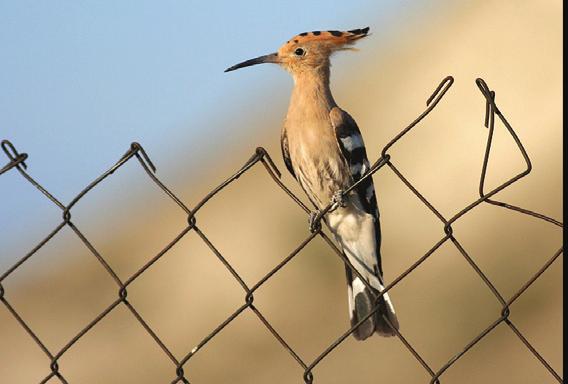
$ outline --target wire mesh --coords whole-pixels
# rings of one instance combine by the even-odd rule
[[[209,200],[242,175],[260,164],[272,179],[276,188],[280,189],[304,211],[309,215],[311,211],[280,179],[280,173],[265,149],[259,147],[240,169],[211,191],[194,208],[188,208],[156,175],[156,169],[141,145],[134,142],[118,162],[84,188],[67,204],[63,204],[28,173],[27,166],[28,155],[18,151],[10,141],[5,140],[0,144],[9,161],[0,169],[0,175],[10,171],[16,171],[62,211],[62,220],[49,234],[0,276],[0,301],[50,361],[50,373],[41,380],[41,384],[57,378],[61,383],[69,383],[58,362],[70,349],[98,323],[118,307],[125,306],[172,363],[172,383],[190,383],[184,368],[189,360],[194,356],[222,330],[247,310],[253,313],[303,370],[303,381],[311,384],[314,380],[314,368],[347,338],[360,325],[377,311],[380,297],[407,278],[440,248],[445,243],[452,244],[475,272],[485,287],[500,304],[501,310],[492,323],[465,345],[443,365],[435,368],[431,366],[412,344],[399,330],[395,335],[431,378],[430,383],[440,383],[442,375],[477,343],[488,335],[500,324],[505,324],[511,331],[546,369],[557,382],[564,382],[560,376],[515,325],[510,317],[510,307],[563,253],[563,245],[509,298],[504,297],[469,254],[453,233],[453,224],[483,203],[500,207],[547,222],[552,226],[563,227],[562,223],[545,215],[493,199],[495,195],[531,172],[532,166],[529,157],[516,133],[495,103],[495,94],[481,78],[475,81],[486,103],[485,126],[489,129],[479,184],[479,197],[451,217],[445,217],[428,200],[402,173],[395,165],[389,151],[395,146],[436,107],[451,87],[454,79],[448,75],[438,86],[426,102],[427,107],[415,120],[402,130],[381,150],[379,158],[361,179],[343,191],[344,195],[382,168],[387,167],[440,222],[445,235],[386,287],[376,298],[374,310],[338,337],[312,361],[304,360],[276,330],[254,303],[254,294],[297,255],[304,248],[317,237],[322,238],[329,247],[355,274],[360,275],[319,224],[324,217],[333,207],[332,201],[326,208],[316,212],[315,223],[310,234],[275,267],[250,287],[199,227],[197,219],[200,210]],[[167,253],[171,248],[190,232],[194,232],[215,255],[243,289],[245,299],[241,306],[201,340],[196,347],[180,357],[176,356],[128,300],[128,287]],[[30,325],[12,304],[2,283],[65,227],[69,227],[72,231],[104,268],[116,284],[118,294],[115,300],[87,324],[59,350],[50,350]],[[187,225],[180,233],[124,282],[72,220],[72,208],[99,184],[132,159],[136,159],[152,182],[187,215]],[[485,183],[495,127],[496,116],[513,139],[525,162],[525,169],[490,191],[485,191]]]

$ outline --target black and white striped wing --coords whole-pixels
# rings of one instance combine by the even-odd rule
[[[331,120],[335,131],[339,147],[344,158],[349,166],[353,182],[357,182],[368,171],[370,167],[365,147],[359,128],[353,118],[346,112],[335,106],[330,113]],[[378,210],[372,178],[368,177],[355,189],[361,201],[366,212],[370,213],[378,219]]]
[[[338,145],[345,160],[349,167],[353,183],[359,181],[364,174],[371,168],[368,159],[362,136],[358,127],[354,119],[346,112],[335,106],[330,113],[330,118],[336,134]],[[380,249],[381,238],[378,207],[372,178],[368,177],[353,190],[358,196],[365,211],[373,216],[375,224],[375,232],[377,244],[377,255],[380,276],[382,272],[379,248]]]

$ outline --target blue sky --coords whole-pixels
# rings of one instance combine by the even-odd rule
[[[138,141],[162,164],[173,164],[178,153],[191,153],[191,158],[203,161],[214,151],[218,151],[235,139],[234,132],[223,122],[241,113],[248,96],[268,83],[278,86],[290,82],[287,77],[275,71],[255,71],[231,76],[222,72],[225,68],[239,61],[273,51],[295,33],[319,29],[350,29],[370,25],[377,35],[388,38],[388,31],[396,23],[397,13],[414,9],[420,2],[362,0],[330,4],[324,0],[309,1],[290,0],[277,2],[259,1],[49,1],[0,1],[0,139],[10,139],[21,151],[29,153],[30,172],[65,204],[84,186],[119,157],[132,141]],[[40,217],[49,207],[23,182],[14,182],[15,175],[0,177],[0,201],[9,203],[0,204],[0,227],[23,228],[22,207]],[[6,230],[0,242],[9,243]]]
[[[196,139],[186,143],[191,151],[201,148],[197,135],[220,134],[223,128],[208,122],[214,109],[221,105],[234,105],[230,101],[251,88],[243,76],[229,78],[222,70],[237,61],[274,49],[292,35],[306,29],[354,27],[369,23],[364,11],[375,8],[369,0],[334,6],[327,14],[320,15],[322,9],[326,9],[324,1],[243,2],[133,1],[58,1],[54,2],[2,1],[0,5],[0,37],[2,70],[0,74],[0,130],[2,138],[8,138],[35,158],[47,156],[56,163],[65,162],[67,172],[83,171],[93,163],[93,158],[108,159],[122,152],[129,142],[135,139],[145,144],[152,153],[158,153],[182,137]],[[56,181],[65,189],[76,184],[72,178]],[[34,171],[52,177],[51,172],[40,169],[41,165],[34,165]],[[263,82],[263,78],[256,78],[257,85]],[[198,122],[207,121],[206,129]]]

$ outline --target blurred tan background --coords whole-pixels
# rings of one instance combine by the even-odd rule
[[[457,82],[436,110],[392,150],[393,163],[447,218],[477,198],[477,187],[487,131],[483,126],[485,104],[473,80],[482,76],[497,94],[496,101],[515,129],[533,161],[533,173],[497,196],[503,200],[562,220],[562,47],[561,1],[463,2],[423,14],[402,15],[396,44],[377,46],[371,36],[359,45],[360,53],[337,56],[331,73],[336,101],[356,118],[365,138],[371,162],[379,156],[380,149],[423,110],[427,98],[444,76],[452,74]],[[245,292],[193,232],[189,234],[128,288],[128,299],[179,359],[244,302]],[[404,335],[435,371],[500,315],[499,303],[454,247],[446,244],[391,291]],[[66,228],[3,283],[7,298],[53,352],[59,349],[117,297],[116,286],[96,260]],[[261,167],[256,167],[208,203],[198,215],[198,225],[251,287],[308,236],[307,216],[275,186]],[[132,161],[73,208],[73,220],[124,281],[175,237],[187,222],[182,212],[153,186],[136,163]],[[309,362],[349,327],[343,263],[317,238],[308,247],[255,294],[255,304],[304,361]],[[455,235],[501,293],[508,299],[562,244],[561,229],[545,222],[484,204],[455,224]],[[125,307],[119,306],[72,347],[59,361],[60,370],[71,383],[169,383],[175,376],[175,368]],[[250,311],[245,311],[190,360],[184,370],[191,383],[301,383],[303,371]],[[374,175],[382,218],[385,280],[394,280],[443,236],[443,226],[387,168]],[[251,129],[251,142],[235,142],[233,149],[207,164],[207,177],[184,179],[183,167],[161,179],[191,206],[244,162],[258,146],[265,146],[284,172],[278,141],[286,104],[262,105],[271,87],[266,85],[255,100],[242,100],[242,113],[230,122],[237,129]],[[315,383],[428,383],[430,377],[398,340],[375,337],[361,344],[350,337],[314,369]],[[552,383],[556,381],[503,323],[441,376],[442,383]],[[562,257],[511,307],[511,319],[554,369],[562,370]],[[49,373],[49,361],[4,307],[0,307],[0,383],[37,383]],[[524,168],[522,158],[501,125],[497,126],[487,185],[490,189]],[[106,209],[89,209],[90,195],[108,202]],[[282,181],[304,198],[287,172]],[[14,172],[1,176],[22,183]],[[160,178],[160,158],[153,158]],[[366,15],[373,30],[373,15]]]

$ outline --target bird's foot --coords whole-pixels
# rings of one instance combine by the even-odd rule
[[[317,231],[321,230],[321,221],[320,212],[321,211],[318,210],[310,212],[309,217],[309,229],[311,233],[317,232]]]
[[[343,190],[340,189],[335,192],[332,198],[332,205],[330,209],[330,211],[332,211],[340,207],[345,207],[346,205],[343,194]]]

